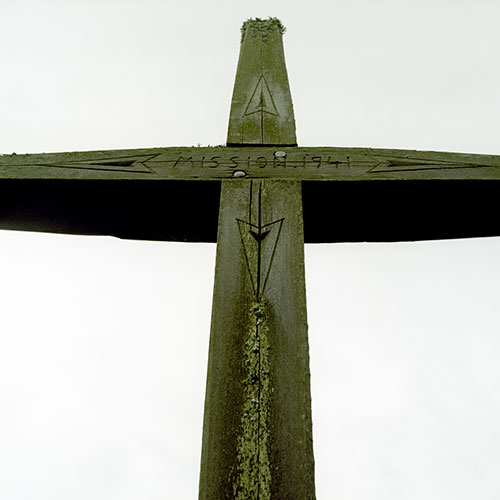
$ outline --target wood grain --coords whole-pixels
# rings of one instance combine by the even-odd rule
[[[244,25],[230,113],[227,140],[228,145],[272,144],[297,145],[294,114],[283,49],[281,24],[272,20],[261,22],[249,20]]]
[[[133,180],[213,180],[234,179],[236,171],[250,179],[268,179],[320,181],[439,180],[500,180],[500,156],[473,154],[387,149],[318,147],[172,147],[162,148],[41,154],[0,155],[0,179],[30,179]]]
[[[302,205],[300,182],[243,180],[237,183],[224,181],[222,187],[206,398],[200,483],[200,500],[225,499],[247,500],[292,499],[310,500],[315,499],[307,327],[305,293]]]

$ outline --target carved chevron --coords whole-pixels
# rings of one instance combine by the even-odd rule
[[[154,172],[146,166],[145,162],[152,160],[159,155],[156,154],[152,155],[141,155],[105,158],[105,159],[100,158],[80,160],[43,163],[44,162],[29,163],[20,166],[26,167],[33,166],[53,168],[73,169],[84,170],[93,170],[113,172],[142,173],[150,174]]]
[[[422,170],[435,170],[458,169],[485,168],[498,168],[498,165],[487,165],[475,163],[459,163],[451,161],[441,160],[430,160],[414,158],[399,158],[395,157],[379,162],[373,168],[369,169],[370,173],[406,172],[410,172]]]

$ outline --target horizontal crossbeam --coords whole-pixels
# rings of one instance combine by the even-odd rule
[[[170,147],[162,148],[41,154],[17,154],[0,156],[0,181],[6,179],[145,180],[219,180],[243,177],[255,179],[351,181],[395,180],[500,180],[500,156],[487,155],[388,149],[316,147]]]

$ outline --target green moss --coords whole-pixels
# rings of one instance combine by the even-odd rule
[[[233,499],[238,500],[270,500],[271,493],[269,417],[270,407],[270,347],[266,304],[262,301],[253,304],[249,313],[249,327],[244,340],[243,364],[247,375],[243,381],[244,399],[241,418],[241,429],[238,438],[237,468],[233,471],[234,476],[233,485]]]
[[[247,19],[243,24],[241,28],[241,43],[245,38],[245,36],[250,27],[253,35],[254,36],[260,35],[265,43],[266,42],[269,34],[277,30],[278,30],[280,34],[285,34],[286,29],[279,19],[275,17],[269,17],[268,19],[254,18]]]

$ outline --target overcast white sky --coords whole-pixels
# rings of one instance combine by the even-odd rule
[[[498,62],[500,5],[496,0],[282,1],[36,0],[3,0],[1,4],[0,153],[64,151],[224,143],[238,55],[241,23],[248,17],[278,16],[288,29],[284,41],[300,145],[368,146],[499,154],[500,71]],[[0,244],[0,498],[8,500],[124,500],[195,499],[197,493],[215,245],[125,241],[117,239],[21,233],[1,231]],[[319,500],[497,500],[500,496],[500,310],[500,238],[391,244],[306,245],[317,494]]]

